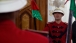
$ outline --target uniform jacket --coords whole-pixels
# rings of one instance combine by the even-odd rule
[[[52,22],[48,24],[47,24],[44,30],[45,31],[49,31],[50,43],[66,43],[66,37],[67,27],[67,23],[61,22],[60,23],[60,24],[55,23],[57,22]]]
[[[0,43],[49,43],[48,39],[45,37],[39,34],[34,33],[27,31],[23,31],[16,27],[16,25],[10,20],[6,20],[4,21],[0,21]]]

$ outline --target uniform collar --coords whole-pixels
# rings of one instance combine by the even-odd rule
[[[54,21],[54,23],[58,25],[63,24],[62,20],[59,24]]]
[[[4,29],[8,29],[13,28],[17,28],[15,24],[12,20],[2,20],[4,21],[0,21],[0,30],[1,28]]]

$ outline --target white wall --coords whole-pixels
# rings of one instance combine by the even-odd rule
[[[68,1],[65,6],[65,8],[60,7],[60,9],[62,9],[63,10],[65,14],[63,18],[62,17],[62,21],[67,22],[68,24],[69,13],[70,5],[70,1]],[[49,12],[55,9],[55,7],[51,5],[49,5],[50,1],[51,0],[48,0],[48,22],[54,21],[54,17],[53,17],[52,13]],[[72,21],[76,20],[75,19],[74,16]],[[50,16],[50,14],[51,14],[51,15]]]

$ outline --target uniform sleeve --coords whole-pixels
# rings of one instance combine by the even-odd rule
[[[49,27],[48,24],[47,24],[44,29],[43,31],[49,31]]]
[[[26,31],[23,31],[19,30],[19,32],[17,29],[17,35],[16,33],[17,37],[15,37],[19,42],[20,43],[49,43],[49,42],[48,38],[39,34],[32,32],[24,30]]]
[[[30,32],[29,33],[30,38],[34,39],[30,41],[33,41],[30,43],[49,43],[49,39],[46,37],[36,33]],[[30,37],[30,35],[31,35],[31,36]]]

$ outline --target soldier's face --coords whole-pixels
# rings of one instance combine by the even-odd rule
[[[54,16],[55,20],[60,20],[61,19],[63,15],[60,13],[54,13]]]

